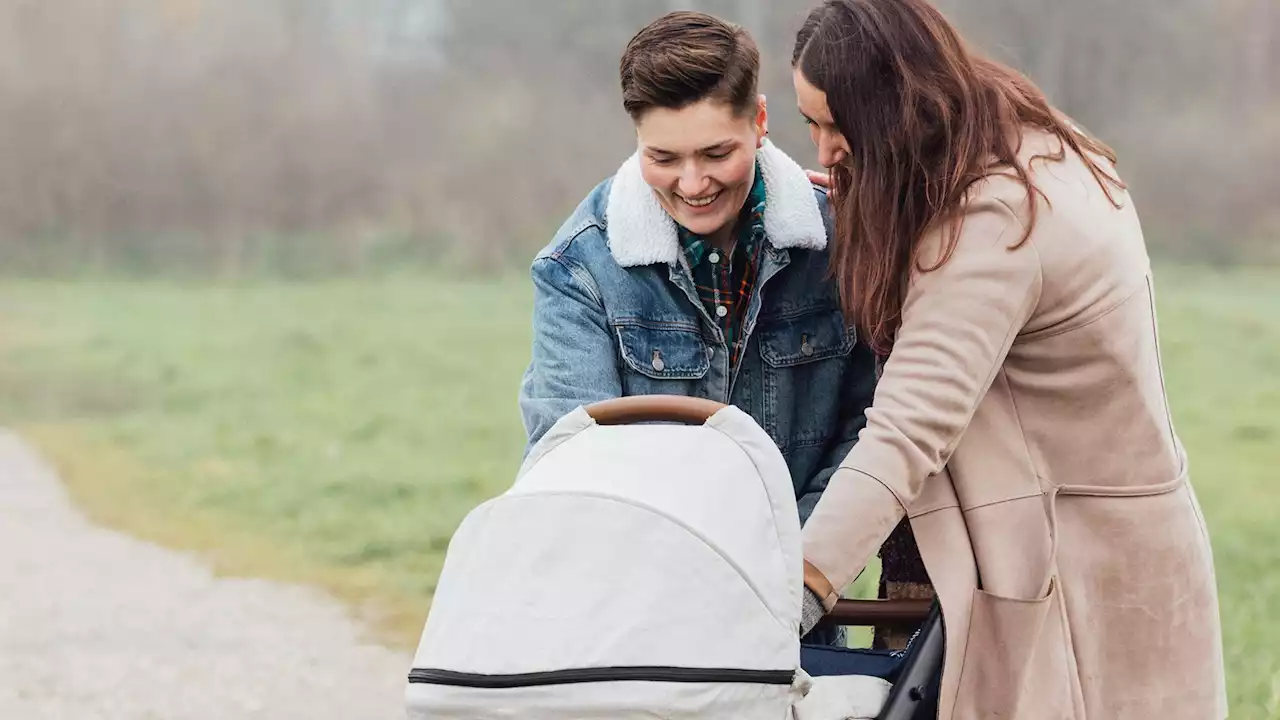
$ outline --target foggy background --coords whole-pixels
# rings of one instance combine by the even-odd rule
[[[697,8],[746,25],[760,44],[774,140],[803,164],[814,166],[813,152],[794,104],[788,68],[793,34],[813,0],[359,0],[3,0],[0,7],[0,265],[6,274],[328,275],[437,263],[482,272],[524,266],[589,189],[613,171],[634,148],[630,122],[621,107],[616,65],[624,44],[642,25],[670,9]],[[1119,151],[1121,174],[1131,185],[1153,252],[1165,258],[1220,264],[1280,262],[1280,81],[1280,9],[1274,0],[947,0],[940,5],[971,39],[1031,75],[1055,103]]]
[[[815,154],[795,104],[788,59],[810,0],[0,0],[0,578],[0,718],[99,717],[113,718],[403,717],[403,685],[455,528],[478,504],[509,489],[527,441],[516,399],[532,346],[530,261],[582,198],[635,151],[633,125],[621,106],[618,59],[632,34],[667,10],[697,8],[746,25],[760,43],[772,138],[803,165],[816,169]],[[1056,105],[1117,150],[1158,268],[1161,367],[1214,547],[1233,719],[1280,720],[1280,492],[1280,79],[1280,0],[936,0],[969,39],[1032,76]],[[321,590],[359,621],[359,633],[317,596],[296,594],[294,584]],[[850,592],[874,595],[878,579],[874,564]]]

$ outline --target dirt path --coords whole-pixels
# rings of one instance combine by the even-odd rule
[[[196,559],[92,525],[72,507],[55,475],[15,436],[0,431],[0,719],[223,720],[246,718],[329,720],[403,720],[403,688],[411,657],[363,641],[360,627],[349,618],[341,606],[314,590],[255,580],[216,578]]]

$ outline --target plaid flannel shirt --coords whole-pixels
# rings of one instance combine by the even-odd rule
[[[730,352],[730,365],[735,368],[741,355],[741,324],[755,289],[759,264],[759,255],[765,244],[764,216],[766,193],[761,170],[757,164],[754,181],[738,222],[737,239],[728,257],[719,249],[712,246],[707,238],[692,233],[681,226],[677,226],[684,255],[688,262],[697,291],[704,305],[723,333]]]

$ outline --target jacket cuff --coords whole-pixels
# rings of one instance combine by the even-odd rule
[[[811,591],[807,590],[803,593],[803,599],[800,632],[801,638],[807,637],[826,615],[830,611],[822,603],[818,596]]]

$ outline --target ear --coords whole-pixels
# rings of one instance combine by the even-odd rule
[[[757,101],[757,108],[755,122],[755,127],[757,135],[757,148],[762,147],[764,138],[768,133],[768,125],[767,102],[765,95],[759,94]]]

